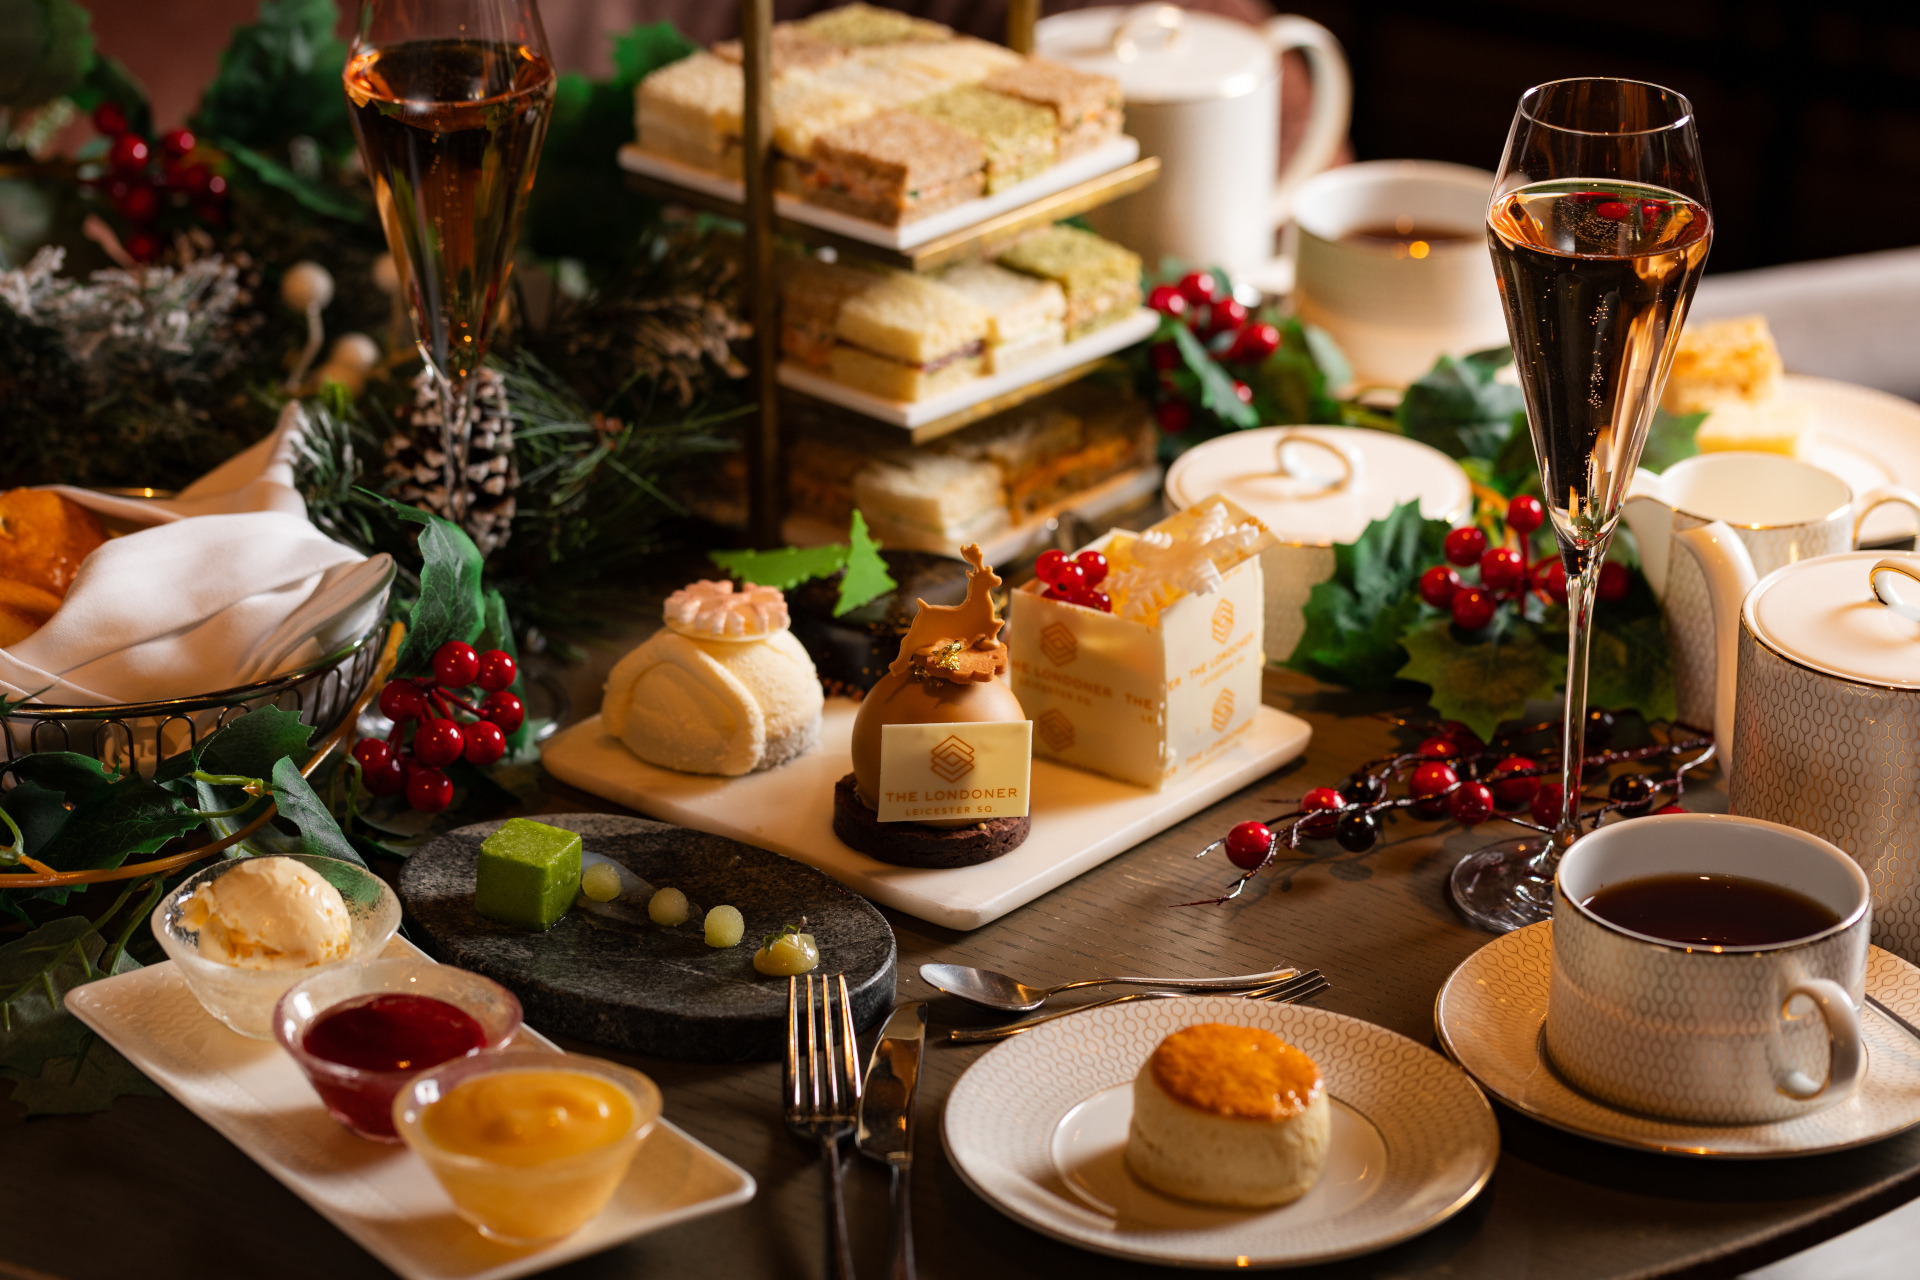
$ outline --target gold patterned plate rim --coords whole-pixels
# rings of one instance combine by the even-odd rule
[[[950,1161],[970,1188],[1001,1212],[1044,1235],[1096,1253],[1165,1266],[1211,1269],[1274,1268],[1326,1263],[1377,1251],[1431,1230],[1473,1201],[1491,1177],[1499,1155],[1498,1127],[1486,1098],[1462,1070],[1432,1049],[1375,1024],[1305,1005],[1279,1006],[1229,997],[1189,997],[1097,1008],[1047,1024],[997,1046],[972,1063],[956,1083],[943,1113],[942,1136]],[[1161,1039],[1179,1028],[1210,1020],[1261,1027],[1302,1048],[1317,1061],[1357,1148],[1371,1145],[1378,1158],[1363,1176],[1333,1187],[1374,1157],[1336,1169],[1342,1153],[1332,1152],[1320,1186],[1296,1204],[1272,1210],[1238,1210],[1187,1204],[1158,1195],[1124,1173],[1110,1135],[1123,1131],[1121,1094]],[[1108,1135],[1101,1153],[1077,1169],[1061,1153],[1096,1126]],[[1081,1175],[1097,1163],[1123,1194],[1100,1212],[1083,1189],[1099,1190]],[[1343,1141],[1339,1114],[1335,1115],[1335,1148]]]
[[[1791,1120],[1751,1125],[1713,1125],[1666,1120],[1613,1108],[1573,1089],[1544,1062],[1539,1046],[1550,980],[1551,921],[1533,925],[1496,938],[1460,963],[1435,995],[1434,1020],[1439,1044],[1483,1089],[1513,1109],[1562,1131],[1623,1148],[1702,1159],[1739,1160],[1784,1159],[1843,1151],[1885,1140],[1920,1124],[1920,1043],[1873,1010],[1861,1015],[1869,1065],[1858,1089],[1848,1100]],[[1866,991],[1909,1020],[1920,1021],[1920,969],[1876,945],[1870,948]]]

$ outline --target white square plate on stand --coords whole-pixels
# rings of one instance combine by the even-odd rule
[[[76,987],[66,997],[67,1008],[161,1087],[404,1280],[503,1280],[533,1274],[667,1226],[748,1202],[756,1192],[753,1177],[663,1118],[646,1140],[609,1206],[578,1231],[548,1246],[521,1249],[490,1241],[462,1219],[426,1165],[405,1146],[376,1143],[352,1134],[329,1115],[299,1068],[279,1043],[243,1038],[206,1013],[168,962]],[[514,1044],[558,1050],[537,1032],[525,1028]],[[416,958],[424,953],[397,937],[383,955]]]
[[[828,699],[819,743],[810,753],[773,769],[736,778],[681,773],[643,763],[603,729],[597,714],[554,736],[542,745],[543,763],[559,780],[652,817],[756,845],[811,865],[870,899],[942,926],[963,930],[978,928],[1245,787],[1303,753],[1312,733],[1307,722],[1269,707],[1259,707],[1250,733],[1205,768],[1160,792],[1035,758],[1032,763],[1031,835],[1021,846],[992,861],[956,869],[915,869],[886,864],[844,845],[832,831],[833,787],[851,768],[850,736],[858,704],[846,699]]]

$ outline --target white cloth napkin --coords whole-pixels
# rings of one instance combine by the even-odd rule
[[[57,486],[59,491],[104,515],[148,526],[105,543],[84,560],[59,611],[44,627],[0,655],[0,695],[33,698],[44,705],[95,705],[153,701],[213,692],[261,680],[320,659],[363,633],[379,617],[395,568],[385,554],[369,558],[323,535],[306,519],[304,503],[292,485],[291,460],[305,416],[290,403],[273,434],[197,481],[173,500],[133,500]]]

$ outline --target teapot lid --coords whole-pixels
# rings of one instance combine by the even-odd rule
[[[1423,517],[1456,523],[1471,513],[1472,497],[1469,479],[1457,463],[1429,445],[1385,432],[1364,428],[1313,426],[1262,428],[1232,432],[1195,446],[1171,464],[1165,484],[1168,501],[1181,510],[1212,494],[1225,496],[1267,525],[1281,542],[1325,546],[1356,541],[1371,521],[1385,517],[1397,506],[1417,499]]]
[[[1275,55],[1258,29],[1228,18],[1166,4],[1090,8],[1053,15],[1036,24],[1035,53],[1051,60],[1118,80],[1128,102],[1159,103],[1241,97],[1253,91],[1266,78],[1277,76]]]
[[[1790,660],[1817,671],[1851,681],[1902,690],[1920,689],[1920,556],[1867,551],[1821,556],[1782,567],[1761,580],[1749,593],[1743,606],[1743,620],[1758,640]]]

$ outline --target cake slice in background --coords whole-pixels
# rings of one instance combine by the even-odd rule
[[[843,301],[835,328],[840,341],[829,355],[830,370],[835,379],[889,400],[910,401],[924,399],[980,375],[989,319],[984,311],[956,293],[922,277],[897,272],[886,275],[872,287]]]
[[[1061,160],[1088,151],[1120,135],[1122,124],[1122,91],[1118,80],[1072,68],[1035,56],[995,73],[982,82],[985,88],[1050,110],[1054,114],[1058,133],[1058,154]]]
[[[1140,256],[1092,233],[1058,224],[1019,241],[999,255],[998,262],[1006,268],[1058,283],[1066,296],[1066,337],[1069,342],[1135,313],[1141,303]]]
[[[988,316],[986,370],[989,374],[1006,372],[1060,347],[1064,341],[1065,295],[1056,283],[1010,271],[991,262],[964,263],[939,275],[938,282],[981,308]]]

